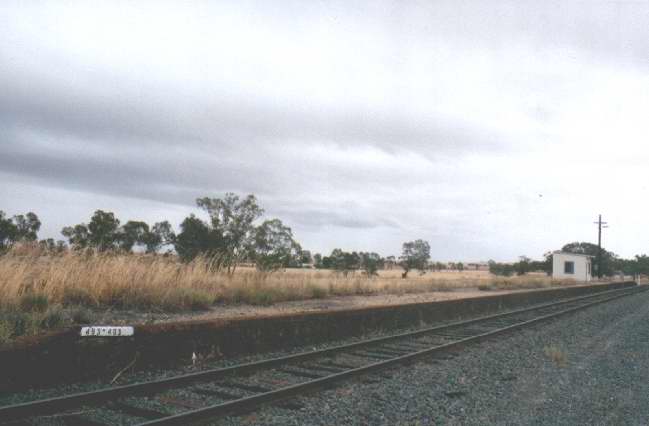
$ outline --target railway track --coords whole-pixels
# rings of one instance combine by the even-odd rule
[[[644,291],[649,287],[634,287],[618,290],[613,290],[448,324],[359,342],[250,363],[117,387],[0,407],[0,424],[5,425],[82,425],[95,426],[112,424],[139,425],[184,425],[201,420],[217,418],[225,415],[250,411],[262,404],[280,401],[360,375],[426,356],[437,357],[465,345],[545,321],[598,304]]]

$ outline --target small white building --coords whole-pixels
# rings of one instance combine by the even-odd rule
[[[589,282],[592,278],[592,256],[588,255],[570,253],[559,251],[555,251],[553,254],[553,262],[552,277],[556,279],[565,279],[570,278],[582,282]]]

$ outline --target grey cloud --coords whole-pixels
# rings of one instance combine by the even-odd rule
[[[329,226],[346,228],[365,229],[372,229],[380,227],[393,228],[399,228],[399,224],[394,220],[378,215],[367,214],[366,212],[361,215],[359,211],[347,210],[342,209],[342,212],[335,207],[323,208],[318,210],[306,208],[299,210],[285,210],[280,207],[272,211],[283,217],[287,218],[288,222],[310,228],[321,229]]]
[[[580,144],[572,127],[581,122],[596,130],[609,110],[598,110],[588,117],[588,105],[579,104],[593,89],[587,76],[601,64],[626,79],[627,66],[645,69],[649,40],[646,24],[649,5],[627,3],[450,1],[409,3],[388,1],[318,6],[296,1],[270,6],[252,3],[238,12],[246,24],[249,10],[257,11],[268,32],[287,30],[275,41],[285,47],[278,59],[265,52],[264,40],[226,39],[227,44],[247,52],[220,52],[209,44],[180,43],[178,72],[165,70],[166,57],[158,62],[113,55],[124,62],[115,65],[91,44],[83,55],[49,41],[51,33],[63,29],[24,12],[25,24],[13,26],[0,12],[0,172],[33,188],[34,209],[55,213],[61,206],[39,205],[38,192],[60,187],[132,201],[151,200],[181,208],[193,206],[197,196],[218,196],[227,191],[257,194],[269,213],[306,232],[331,234],[349,246],[364,235],[369,245],[378,229],[396,246],[402,238],[438,238],[436,250],[478,255],[493,250],[518,256],[517,242],[534,218],[540,222],[559,208],[595,209],[586,201],[601,197],[568,188],[552,207],[515,199],[513,193],[561,187],[578,161],[563,152],[592,153],[610,146]],[[205,28],[182,27],[200,41],[211,17],[217,19],[220,6],[206,7]],[[309,49],[293,51],[301,36],[317,34],[323,33]],[[235,61],[246,62],[241,68],[263,67],[258,73],[237,80]],[[483,215],[500,217],[497,232],[485,228]],[[303,62],[321,60],[328,72],[321,74]],[[136,7],[154,15],[156,3],[142,2]],[[231,65],[232,75],[225,72],[208,78],[203,75]],[[350,44],[356,56],[345,56],[336,49]],[[316,74],[296,83],[293,71]],[[644,130],[639,123],[621,121],[624,128]],[[74,40],[85,35],[83,27],[66,35]],[[628,148],[629,155],[639,162],[645,157]],[[530,62],[519,66],[520,54],[529,54]],[[102,40],[98,44],[119,50],[120,46]],[[144,38],[143,51],[158,40]],[[575,101],[573,109],[561,109],[566,100]],[[171,32],[165,44],[185,34]],[[299,52],[316,52],[312,58],[299,57]],[[160,40],[155,55],[166,55]],[[640,92],[635,105],[647,105]],[[571,137],[567,144],[557,136],[563,133]],[[86,220],[67,217],[62,223]],[[208,54],[217,59],[205,66]],[[474,250],[459,241],[472,241]]]
[[[375,146],[390,152],[402,149],[416,150],[432,158],[440,155],[456,153],[501,150],[505,144],[504,136],[487,129],[477,127],[467,122],[450,122],[432,114],[428,116],[413,116],[345,108],[321,109],[306,105],[299,107],[269,105],[263,102],[256,103],[242,99],[223,98],[218,100],[195,98],[184,93],[169,92],[152,101],[153,93],[138,94],[136,90],[126,91],[118,90],[119,96],[105,94],[100,91],[85,91],[78,89],[63,91],[55,86],[49,86],[18,84],[14,81],[0,80],[4,95],[0,95],[0,122],[4,127],[48,133],[54,136],[83,138],[88,145],[105,144],[108,139],[112,145],[137,143],[146,146],[209,146],[231,151],[250,143],[269,145],[281,144],[288,140],[314,141],[344,145],[364,145]],[[174,102],[174,98],[191,98],[196,103],[191,106],[187,100]]]

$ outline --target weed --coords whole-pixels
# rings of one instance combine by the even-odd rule
[[[567,354],[563,350],[556,346],[545,346],[544,351],[545,355],[553,361],[557,366],[561,367],[565,367],[567,364]]]
[[[64,288],[61,302],[66,306],[71,305],[75,305],[94,306],[96,303],[90,292],[88,288],[76,287],[68,287]]]
[[[8,343],[11,339],[13,335],[14,329],[13,331],[13,326],[11,323],[4,319],[0,319],[0,345]]]
[[[45,312],[48,307],[48,298],[46,294],[38,293],[34,293],[30,291],[30,292],[23,294],[20,299],[19,304],[21,310],[27,312]]]
[[[13,330],[12,335],[15,336],[21,336],[29,333],[33,329],[32,322],[32,318],[33,314],[31,314],[24,312],[13,311],[5,314],[4,316],[4,320],[9,326]]]
[[[71,310],[69,314],[70,316],[70,320],[75,324],[90,324],[95,319],[95,314],[89,309],[85,307],[81,306],[77,306]]]
[[[244,300],[252,305],[260,305],[265,306],[270,305],[277,301],[278,301],[278,291],[274,289],[261,289],[247,294],[247,298],[248,299]]]
[[[306,287],[307,294],[309,294],[310,298],[317,299],[321,299],[327,297],[328,295],[327,289],[314,284],[308,284]]]
[[[62,326],[65,320],[63,310],[59,305],[50,307],[40,318],[33,318],[39,320],[38,325],[40,329],[53,329],[58,328]]]
[[[214,302],[214,297],[203,291],[192,289],[184,289],[180,288],[171,292],[163,299],[161,303],[163,310],[171,312],[182,311],[194,311],[207,310]]]

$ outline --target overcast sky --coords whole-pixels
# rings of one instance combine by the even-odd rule
[[[600,212],[610,224],[604,235],[605,248],[624,256],[649,252],[649,228],[647,220],[649,141],[649,2],[619,1],[343,1],[127,2],[7,1],[0,2],[0,209],[11,215],[34,210],[44,222],[39,236],[59,238],[62,226],[87,221],[95,209],[113,210],[121,220],[136,219],[152,222],[168,219],[176,228],[185,216],[195,211],[196,197],[254,193],[268,214],[289,224],[304,248],[327,253],[335,247],[399,255],[401,242],[419,238],[429,240],[434,260],[513,260],[521,254],[540,259],[543,253],[575,240],[596,242],[595,218]]]

